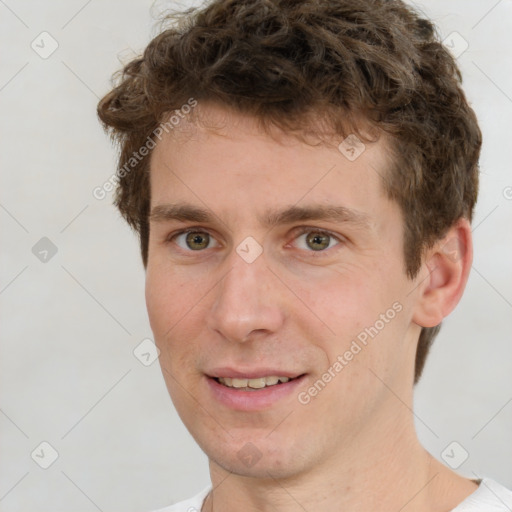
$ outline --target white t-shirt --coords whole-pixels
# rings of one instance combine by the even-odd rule
[[[483,478],[478,488],[451,512],[510,512],[512,509],[512,491],[508,489],[491,479],[487,478]],[[207,487],[191,499],[186,500],[171,506],[160,509],[154,512],[200,512],[203,502],[210,491],[211,487]]]

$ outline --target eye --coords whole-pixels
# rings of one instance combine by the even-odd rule
[[[300,231],[298,235],[295,239],[295,245],[300,249],[318,252],[326,251],[334,246],[339,244],[341,240],[329,232],[322,230],[307,228],[300,228]]]
[[[200,251],[209,248],[219,246],[216,241],[208,232],[199,230],[189,230],[173,235],[170,240],[174,241],[180,248],[185,250]],[[210,245],[211,243],[215,245]]]

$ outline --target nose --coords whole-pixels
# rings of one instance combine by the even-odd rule
[[[251,263],[246,262],[234,250],[226,264],[229,269],[218,285],[211,291],[214,295],[214,301],[208,316],[208,327],[213,330],[229,341],[242,343],[250,340],[259,335],[276,333],[284,323],[285,313],[283,308],[282,291],[275,277],[269,269],[263,254]]]

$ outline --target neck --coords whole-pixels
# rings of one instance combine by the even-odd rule
[[[272,476],[272,468],[268,468],[268,478],[257,478],[228,472],[210,460],[210,470],[213,490],[205,501],[203,512],[233,512],[243,510],[247,512],[300,512],[316,510],[341,510],[348,512],[375,510],[394,512],[434,512],[451,510],[476,489],[476,484],[455,474],[437,461],[422,447],[417,438],[411,413],[402,404],[400,414],[381,419],[346,443],[341,449],[307,471],[277,479]]]

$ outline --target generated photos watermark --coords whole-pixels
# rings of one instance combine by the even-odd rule
[[[352,340],[350,347],[342,354],[338,355],[334,362],[322,375],[315,383],[306,390],[299,393],[297,397],[299,402],[303,405],[309,404],[313,398],[317,396],[359,353],[367,346],[369,340],[374,339],[396,316],[399,313],[404,309],[400,302],[396,301],[392,305],[385,313],[380,314],[379,318],[369,327],[367,327],[358,334],[356,339]]]
[[[133,152],[132,155],[124,165],[113,174],[100,186],[95,187],[92,192],[94,198],[98,200],[103,200],[109,193],[113,191],[121,179],[127,176],[150,152],[157,145],[155,138],[161,141],[164,133],[170,133],[170,131],[176,128],[185,117],[191,113],[198,103],[194,98],[189,98],[185,104],[180,107],[180,109],[174,110],[172,115],[166,121],[159,124],[157,128],[147,138],[145,142],[138,150]]]

